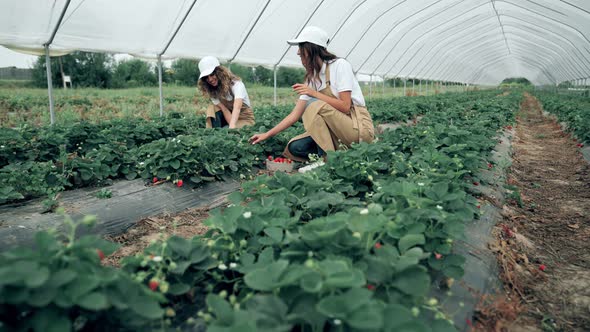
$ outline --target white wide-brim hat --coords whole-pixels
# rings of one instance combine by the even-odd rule
[[[297,38],[287,41],[288,44],[293,45],[297,45],[304,42],[309,42],[325,48],[329,44],[329,39],[327,33],[322,29],[318,27],[312,26],[308,26],[302,30]]]
[[[200,73],[199,79],[200,79],[209,75],[214,71],[216,67],[220,66],[220,62],[219,61],[216,57],[210,56],[204,56],[199,62],[198,66]]]

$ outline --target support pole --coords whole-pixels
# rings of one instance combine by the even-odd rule
[[[158,55],[158,71],[159,87],[159,91],[160,111],[160,117],[164,116],[163,115],[163,92],[162,73],[162,66],[161,55]]]
[[[419,83],[419,95],[422,95],[422,81],[420,78]]]
[[[43,45],[45,49],[46,61],[46,71],[47,75],[48,89],[50,109],[50,124],[54,125],[55,121],[54,102],[53,98],[51,68],[51,63],[49,53],[49,47],[52,43],[62,22],[64,16],[69,6],[71,0],[67,0],[54,28],[50,37],[47,42]]]
[[[385,95],[385,76],[382,76],[382,97],[386,96]]]
[[[370,90],[369,97],[372,98],[372,80],[373,78],[371,74],[370,77],[370,85],[369,83]]]
[[[393,80],[393,96],[395,97],[396,81],[396,77],[394,77]]]
[[[274,106],[277,106],[277,65],[275,65],[274,68]]]
[[[49,53],[49,45],[45,45],[46,67],[47,80],[48,88],[49,101],[50,111],[50,124],[53,125],[55,124],[55,119],[54,102],[53,95],[52,78],[51,63]]]
[[[404,83],[403,92],[403,96],[406,96],[407,80],[407,78],[404,78]]]
[[[416,94],[415,93],[415,80],[413,77],[412,82],[412,95]]]

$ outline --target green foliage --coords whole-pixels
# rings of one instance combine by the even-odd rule
[[[261,66],[257,66],[253,72],[253,79],[252,77],[253,82],[267,86],[273,86],[274,83],[273,78],[273,71],[265,67]]]
[[[111,87],[116,88],[141,87],[142,86],[153,86],[157,85],[158,79],[156,74],[151,69],[150,65],[146,62],[139,59],[133,59],[131,60],[126,60],[119,62],[117,66],[114,69]]]
[[[63,67],[64,74],[72,77],[74,87],[116,88],[114,89],[154,86],[158,83],[158,68],[140,59],[124,60],[116,63],[112,55],[108,54],[77,51],[64,56],[51,58],[52,80],[54,87],[63,87],[61,72]],[[170,68],[162,67],[162,79],[164,83],[172,83],[178,85],[195,87],[199,76],[198,60],[190,59],[178,59],[173,61]],[[266,86],[274,86],[273,71],[262,66],[251,67],[233,63],[230,69],[247,84],[254,83]],[[279,67],[277,74],[277,85],[283,87],[289,87],[294,84],[302,82],[305,74],[305,70],[283,67]],[[32,70],[32,85],[43,89],[47,86],[47,82],[44,56],[39,56]]]
[[[97,194],[96,192],[96,197],[100,199],[108,199],[112,197],[112,191],[106,188],[101,189]]]
[[[289,86],[289,87],[296,83],[300,83],[304,81],[305,72],[303,69],[299,69],[286,67],[279,67],[277,73],[277,85],[282,87]]]
[[[54,87],[63,87],[61,71],[63,67],[64,75],[72,76],[72,85],[76,87],[92,87],[105,88],[111,86],[111,67],[113,63],[113,56],[102,53],[93,53],[77,51],[70,54],[59,57],[53,57],[51,60],[52,80]],[[47,87],[46,60],[45,56],[39,56],[32,69],[33,84],[38,87]]]
[[[470,194],[480,168],[486,167],[497,131],[512,121],[520,99],[513,96],[496,97],[494,93],[437,96],[407,103],[407,113],[382,110],[389,107],[404,108],[404,103],[380,103],[374,109],[382,120],[424,115],[416,125],[385,132],[372,144],[354,144],[350,148],[329,153],[327,164],[306,174],[259,176],[228,197],[231,205],[213,210],[205,223],[210,228],[206,234],[192,239],[173,238],[158,241],[139,254],[124,261],[121,278],[132,281],[140,289],[151,287],[156,300],[185,304],[187,295],[206,292],[206,306],[196,315],[206,322],[210,331],[312,331],[335,330],[360,331],[454,331],[453,325],[434,299],[427,299],[432,281],[439,278],[462,278],[465,258],[453,253],[452,242],[463,235],[464,223],[478,217],[476,201]],[[248,144],[246,140],[253,132],[263,130],[289,112],[287,108],[267,108],[257,127],[238,131],[195,129],[189,134],[168,136],[155,126],[134,124],[136,129],[129,132],[123,127],[107,127],[105,132],[83,124],[67,134],[66,146],[85,155],[70,169],[86,182],[108,174],[101,168],[123,165],[147,178],[183,178],[197,183],[247,171],[252,165],[262,165],[259,157],[282,150],[287,139],[303,128],[295,128],[259,145]],[[106,304],[112,300],[107,295],[90,290],[92,297],[83,303],[82,310],[95,310],[97,316],[119,317]],[[127,326],[133,319],[113,322],[114,327]],[[106,137],[116,141],[116,145],[99,143]],[[57,322],[63,320],[60,312],[50,312]],[[153,140],[156,131],[164,136]]]
[[[548,112],[555,114],[561,122],[565,122],[567,125],[567,131],[571,132],[575,137],[578,144],[584,144],[582,143],[590,144],[590,114],[588,110],[590,107],[590,103],[587,97],[568,95],[560,95],[545,93],[539,93],[537,96],[543,105],[543,109]]]
[[[0,253],[0,321],[7,330],[46,331],[97,330],[107,331],[116,328],[140,329],[163,317],[163,310],[159,304],[165,300],[160,294],[133,280],[129,275],[118,269],[101,265],[101,258],[116,251],[116,245],[94,236],[85,236],[75,241],[72,239],[78,225],[66,217],[68,240],[65,244],[60,242],[55,234],[44,232],[37,233],[35,239],[36,250],[20,248]],[[92,218],[85,218],[84,223],[89,224],[93,222]]]
[[[518,84],[528,86],[532,85],[530,81],[526,78],[522,77],[517,77],[513,78],[508,78],[504,79],[501,83],[501,85],[508,84]]]
[[[178,59],[173,62],[171,66],[172,72],[172,79],[174,83],[180,85],[196,87],[199,75],[198,64],[198,60],[186,59]]]

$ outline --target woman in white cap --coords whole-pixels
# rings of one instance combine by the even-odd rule
[[[213,103],[206,109],[206,128],[217,128],[228,127],[231,129],[236,128],[240,128],[247,125],[254,125],[255,122],[250,100],[244,84],[241,79],[232,73],[225,67],[220,64],[217,58],[211,56],[207,56],[200,60],[198,65],[200,73],[198,85],[204,95],[209,97]]]
[[[284,152],[287,157],[299,161],[307,161],[309,154],[317,154],[325,157],[325,152],[337,150],[343,145],[348,147],[355,142],[372,142],[374,138],[374,129],[372,120],[365,106],[365,101],[361,90],[350,63],[346,60],[338,57],[327,51],[328,37],[324,30],[310,26],[303,29],[297,38],[287,43],[299,46],[297,54],[301,57],[301,61],[306,70],[305,84],[296,84],[292,87],[300,96],[292,112],[273,128],[263,134],[255,134],[249,140],[253,144],[261,142],[279,133],[302,118],[306,132],[292,139],[288,144]]]

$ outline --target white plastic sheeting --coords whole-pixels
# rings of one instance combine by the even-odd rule
[[[0,4],[0,44],[18,50],[42,54],[64,11],[63,19],[49,47],[50,55],[75,50],[121,53],[127,53],[146,58],[200,58],[206,55],[214,55],[226,61],[268,66],[301,66],[296,50],[287,45],[286,40],[295,37],[302,28],[308,25],[315,25],[325,29],[332,38],[328,49],[339,56],[346,57],[358,73],[392,77],[407,77],[478,84],[496,84],[506,77],[526,77],[536,84],[551,84],[590,77],[590,1],[585,0],[332,0],[54,0],[3,0]]]

